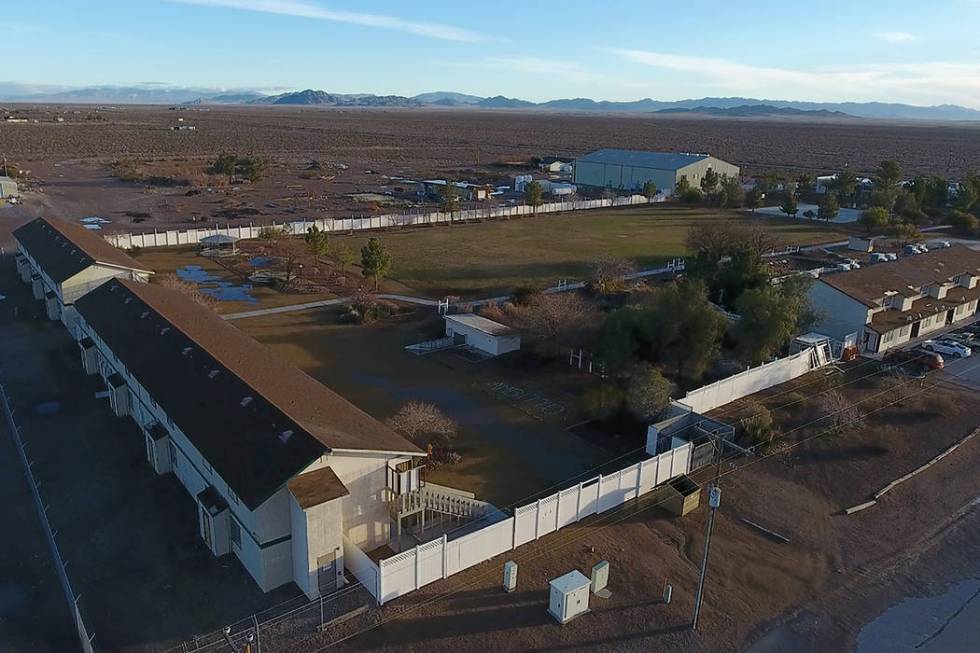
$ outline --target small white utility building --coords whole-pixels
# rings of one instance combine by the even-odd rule
[[[559,623],[563,625],[575,617],[585,613],[589,611],[589,596],[591,584],[591,580],[576,569],[564,575],[551,581],[550,582],[550,591],[549,612]]]
[[[510,352],[519,350],[521,342],[519,333],[510,327],[472,313],[445,315],[446,336],[454,339],[456,344],[465,345],[494,356],[498,356]]]

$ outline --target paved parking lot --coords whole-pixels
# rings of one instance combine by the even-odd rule
[[[31,316],[40,312],[25,287],[15,281],[11,265],[0,268],[0,294],[6,295],[0,314],[0,345],[12,404],[49,509],[49,517],[68,565],[68,574],[81,601],[89,629],[95,633],[98,651],[149,652],[167,649],[200,632],[213,630],[300,594],[294,584],[264,595],[233,556],[214,559],[198,537],[195,503],[173,475],[156,476],[147,463],[142,435],[131,419],[113,417],[106,400],[94,398],[102,383],[83,374],[75,345],[62,325]],[[34,554],[23,547],[10,549],[3,545],[0,556]],[[32,513],[18,504],[16,515]],[[41,574],[27,582],[42,583]],[[19,502],[19,495],[10,494],[11,500]],[[0,596],[0,616],[5,601]]]
[[[975,354],[968,358],[951,360],[947,359],[943,371],[943,378],[948,381],[980,392],[980,355]]]

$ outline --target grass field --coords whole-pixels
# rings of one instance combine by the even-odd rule
[[[698,223],[733,219],[768,226],[776,238],[788,245],[813,244],[843,239],[848,232],[842,226],[800,220],[792,221],[773,218],[746,219],[745,213],[718,209],[658,206],[627,209],[586,211],[573,214],[548,214],[522,219],[408,230],[378,235],[392,254],[394,261],[390,279],[400,285],[434,297],[453,295],[472,297],[506,292],[522,284],[552,285],[561,279],[581,280],[588,276],[589,263],[599,256],[615,256],[631,260],[640,268],[656,267],[668,259],[686,254],[685,238],[689,227]],[[344,236],[333,240],[346,242],[357,252],[369,236]]]

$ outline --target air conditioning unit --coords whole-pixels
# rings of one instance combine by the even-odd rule
[[[550,582],[550,597],[549,612],[562,626],[574,618],[589,611],[589,599],[591,580],[579,571],[575,570]]]

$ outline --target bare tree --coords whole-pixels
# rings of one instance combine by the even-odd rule
[[[563,348],[584,346],[593,340],[601,323],[601,315],[595,305],[576,293],[567,292],[563,293],[541,294],[534,297],[527,306],[514,306],[509,312],[511,316],[511,324],[525,333],[528,338],[538,343],[545,352],[560,352]]]
[[[166,274],[157,278],[158,283],[162,286],[184,294],[194,302],[213,310],[216,306],[218,300],[214,297],[201,291],[200,287],[196,283],[185,281],[173,274]]]
[[[609,256],[602,256],[593,260],[591,264],[590,286],[597,292],[602,294],[615,292],[624,288],[628,277],[636,272],[635,266],[628,260],[621,258]]]
[[[397,413],[386,421],[387,425],[417,444],[422,445],[434,440],[440,440],[444,445],[455,437],[457,430],[457,423],[440,411],[434,404],[418,401],[410,401],[401,406]]]
[[[821,411],[825,413],[825,417],[821,421],[821,426],[833,435],[842,435],[849,426],[862,418],[862,412],[838,390],[830,390],[822,395],[820,402]]]

